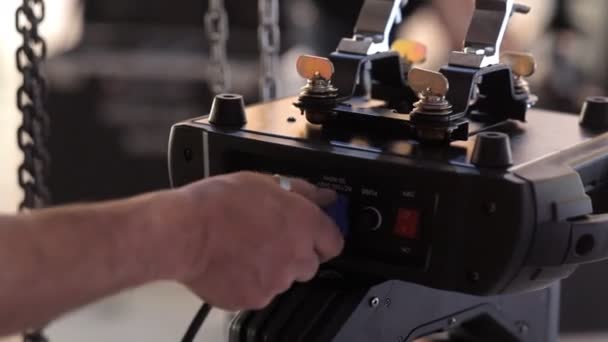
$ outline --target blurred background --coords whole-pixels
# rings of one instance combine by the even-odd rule
[[[206,113],[212,99],[209,80],[208,46],[202,21],[208,4],[203,0],[47,0],[47,16],[41,31],[49,41],[50,57],[43,69],[49,83],[49,109],[52,121],[51,153],[53,161],[51,187],[55,204],[116,198],[169,186],[165,158],[170,125],[176,122]],[[528,16],[514,16],[504,49],[533,52],[540,66],[531,86],[541,99],[538,107],[573,113],[578,112],[583,99],[589,95],[608,95],[608,81],[608,2],[601,0],[521,0],[534,8]],[[49,332],[56,342],[125,340],[176,341],[200,303],[185,289],[173,284],[157,284],[141,289],[130,291],[70,315],[51,326]],[[294,73],[295,58],[304,53],[326,54],[334,50],[341,37],[350,36],[362,0],[281,0],[281,56],[279,68],[279,96],[296,93],[302,82]],[[16,129],[21,119],[15,105],[15,92],[21,81],[15,67],[14,52],[20,42],[14,23],[14,13],[21,0],[1,0],[0,5],[0,190],[0,212],[13,212],[22,195],[17,186],[16,169],[22,158],[16,147]],[[460,49],[472,9],[473,0],[411,1],[405,11],[407,18],[394,35],[425,43],[430,54],[422,67],[437,68],[445,62],[450,50]],[[608,329],[605,311],[608,305],[608,264],[583,268],[564,284],[562,326],[567,341],[607,340],[601,334]],[[257,33],[257,1],[227,1],[226,5],[230,19],[229,61],[232,71],[231,91],[243,94],[249,103],[258,101],[259,67]],[[213,322],[201,340],[222,341],[227,314],[216,313]]]

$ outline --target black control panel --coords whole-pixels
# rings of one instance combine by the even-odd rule
[[[169,158],[172,184],[177,187],[205,177],[243,170],[250,170],[305,178],[318,185],[336,190],[342,196],[335,208],[325,208],[341,227],[347,240],[345,253],[328,266],[346,275],[382,280],[403,280],[435,288],[479,295],[510,293],[543,288],[572,273],[579,263],[592,261],[604,255],[601,235],[604,229],[591,229],[604,220],[593,207],[600,208],[602,202],[588,195],[597,192],[608,176],[604,155],[608,145],[608,135],[580,127],[576,116],[532,110],[527,123],[508,121],[490,126],[491,131],[509,134],[512,147],[512,167],[485,167],[474,154],[478,138],[475,133],[466,141],[456,141],[447,146],[423,145],[397,132],[373,130],[353,124],[346,129],[309,124],[292,105],[294,99],[287,99],[248,108],[243,114],[244,125],[237,129],[210,124],[209,117],[198,118],[173,126]],[[576,243],[590,233],[597,243],[588,253],[577,253]],[[471,131],[488,131],[482,124],[472,122]],[[492,140],[491,133],[483,137]]]
[[[433,228],[433,220],[439,201],[439,194],[432,191],[428,192],[414,182],[405,183],[403,179],[389,179],[381,173],[353,172],[349,169],[332,168],[325,166],[314,168],[308,167],[303,163],[289,160],[279,161],[262,156],[235,152],[229,159],[229,172],[247,170],[265,173],[286,175],[305,179],[318,186],[334,190],[340,195],[338,201],[326,210],[339,227],[347,242],[346,256],[360,257],[385,263],[425,270],[429,258],[431,233]],[[284,164],[287,168],[278,166]]]

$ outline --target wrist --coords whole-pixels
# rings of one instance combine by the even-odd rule
[[[207,233],[203,218],[205,210],[200,198],[195,199],[184,189],[177,189],[158,192],[141,196],[133,199],[137,208],[134,212],[136,224],[130,233],[135,244],[140,265],[147,281],[169,280],[182,282],[186,281],[194,266],[199,270],[203,267],[207,248]]]

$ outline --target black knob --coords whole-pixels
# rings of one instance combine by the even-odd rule
[[[357,217],[356,229],[360,232],[365,232],[376,231],[380,229],[382,225],[383,220],[382,215],[378,209],[373,207],[366,207],[361,210]]]
[[[215,96],[211,110],[209,122],[214,125],[218,126],[239,128],[245,125],[247,121],[245,111],[245,106],[243,96],[236,94],[220,94]]]
[[[587,98],[584,104],[581,112],[580,123],[582,127],[593,130],[608,130],[608,97],[603,97],[597,96]]]
[[[513,164],[512,152],[511,149],[509,136],[503,133],[493,132],[485,132],[477,135],[477,139],[475,145],[472,158],[472,163],[478,167],[483,168],[507,168]]]

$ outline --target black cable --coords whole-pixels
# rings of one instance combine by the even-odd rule
[[[211,305],[204,303],[193,319],[184,336],[181,341],[184,342],[193,342],[196,336],[200,330],[212,308]]]
[[[23,337],[23,341],[26,342],[49,342],[49,341],[40,329],[39,330],[33,331],[24,333]]]

